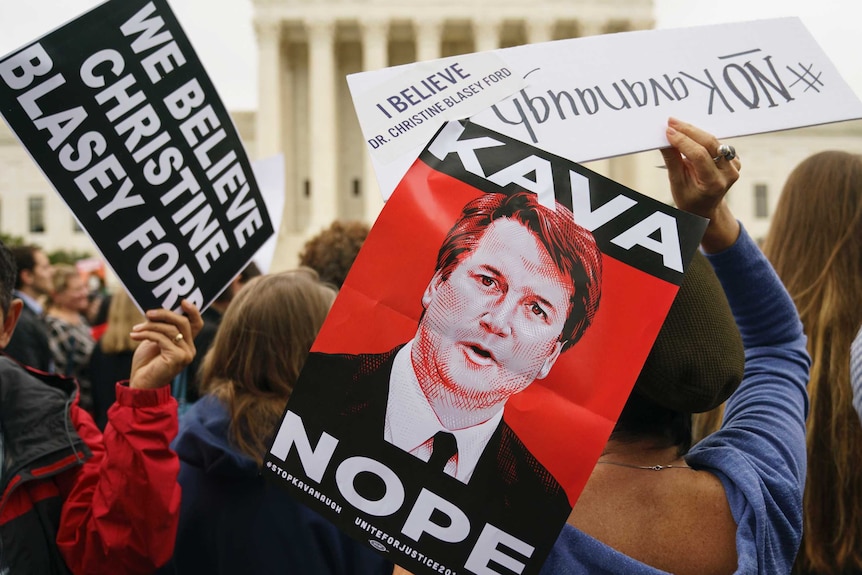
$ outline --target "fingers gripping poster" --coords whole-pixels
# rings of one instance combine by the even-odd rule
[[[658,332],[707,223],[637,193],[569,161],[474,124],[455,122],[445,124],[403,178],[373,227],[313,347],[267,457],[263,473],[354,536],[414,573],[537,573],[590,474]]]
[[[0,60],[0,113],[82,225],[141,309],[178,307],[183,297],[205,308],[249,261],[274,230],[235,126],[166,0],[110,0]]]

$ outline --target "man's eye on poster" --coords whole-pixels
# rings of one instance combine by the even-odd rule
[[[352,535],[415,573],[537,573],[590,473],[669,308],[706,222],[636,193],[581,166],[475,124],[454,121],[444,125],[410,169],[385,206],[352,269],[306,363],[266,461],[265,473]]]

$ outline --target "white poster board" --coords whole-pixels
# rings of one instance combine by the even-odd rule
[[[252,169],[261,192],[274,232],[258,250],[252,260],[264,274],[269,273],[272,263],[282,220],[285,200],[284,192],[285,186],[284,170],[285,166],[283,153],[268,157],[252,162]]]
[[[527,45],[350,75],[347,79],[383,196],[387,198],[422,149],[426,139],[409,135],[420,130],[434,131],[456,113],[434,114],[429,108],[449,110],[444,97],[479,103],[479,98],[465,93],[472,84],[485,99],[496,96],[498,102],[477,112],[465,106],[457,112],[481,125],[575,161],[584,162],[664,147],[667,117],[673,116],[694,124],[722,138],[726,138],[862,118],[862,104],[797,17],[697,27],[620,33]],[[469,77],[431,95],[435,85],[426,77],[445,69],[456,61]],[[393,113],[393,102],[405,103],[415,90],[427,96],[398,116]],[[514,78],[524,79],[526,86],[514,87]],[[500,70],[513,72],[504,78]]]

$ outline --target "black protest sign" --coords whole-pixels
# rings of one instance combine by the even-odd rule
[[[140,307],[177,309],[182,297],[206,307],[251,259],[273,230],[246,154],[232,121],[166,0],[111,0],[0,60],[0,113],[61,196]]]

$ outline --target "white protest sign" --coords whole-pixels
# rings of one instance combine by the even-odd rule
[[[472,116],[471,121],[577,162],[583,162],[664,147],[666,119],[673,116],[692,123],[722,138],[726,138],[862,118],[862,104],[797,17],[697,27],[620,33],[514,47],[494,51],[507,69],[524,78],[528,85],[515,94]],[[423,145],[392,131],[385,133],[363,131],[366,138],[392,150],[371,154],[383,196],[387,198],[420,152]],[[381,111],[361,97],[414,65],[347,76],[362,129],[380,116]],[[444,121],[435,117],[423,123],[439,127]]]
[[[374,110],[373,114],[360,115],[359,120],[371,154],[379,163],[387,163],[398,158],[400,149],[424,146],[445,121],[465,118],[477,113],[513,94],[526,85],[520,74],[513,73],[494,52],[482,52],[381,70],[388,78],[359,93],[353,93],[357,108]],[[397,138],[397,145],[385,145]]]
[[[264,274],[269,272],[271,267],[283,214],[285,200],[284,191],[285,186],[284,169],[284,157],[281,153],[273,156],[252,162],[251,166],[262,195],[273,229],[275,233],[267,239],[254,256],[253,261]]]

